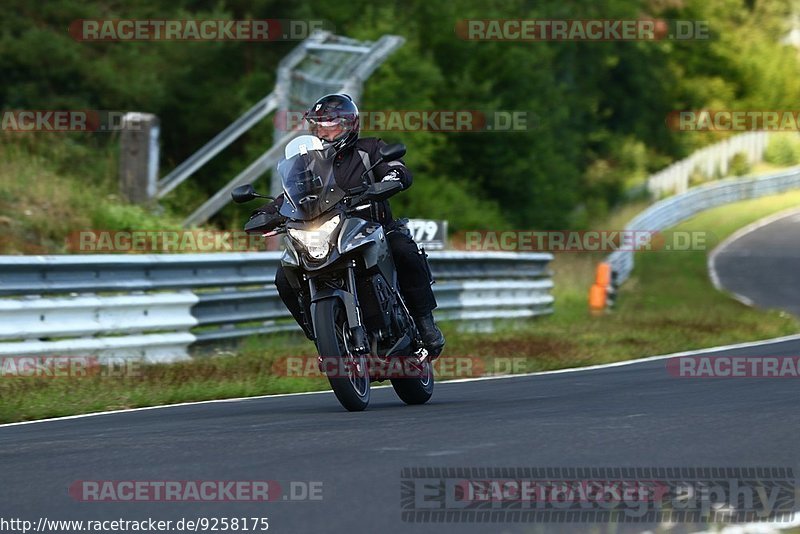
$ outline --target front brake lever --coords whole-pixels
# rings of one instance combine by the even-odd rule
[[[352,212],[360,207],[359,205],[367,201],[368,201],[367,194],[363,193],[359,195],[354,197],[350,197],[348,204],[348,213]]]
[[[263,237],[273,237],[287,232],[287,229],[285,225],[284,225],[277,227],[271,231],[266,233],[262,234]]]

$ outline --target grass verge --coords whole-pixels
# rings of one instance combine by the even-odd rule
[[[596,318],[587,311],[587,293],[599,255],[563,252],[554,261],[556,310],[554,315],[530,321],[498,324],[494,334],[465,333],[452,323],[443,325],[449,344],[441,360],[441,378],[470,376],[487,372],[528,372],[619,361],[651,355],[786,335],[800,332],[800,321],[781,311],[751,309],[715,290],[707,277],[706,260],[709,250],[644,252],[637,254],[634,273],[622,289],[616,310]],[[0,378],[0,423],[116,409],[222,398],[329,389],[325,378],[285,376],[285,357],[314,356],[313,345],[298,335],[286,334],[246,339],[232,354],[224,352],[173,365],[144,365],[133,374],[118,378],[95,375],[78,378]],[[800,204],[800,191],[738,203],[706,211],[673,229],[681,231],[702,231],[713,235],[709,245],[719,242],[735,230],[765,216]],[[621,221],[610,221],[605,228],[621,227]]]
[[[140,206],[125,203],[116,192],[118,185],[107,177],[115,175],[116,157],[110,147],[100,151],[89,151],[80,144],[44,140],[35,142],[35,146],[40,154],[18,143],[3,143],[4,139],[0,135],[0,254],[58,254],[81,251],[70,249],[69,239],[82,230],[100,230],[181,229],[180,219],[176,215],[166,212],[157,214]]]

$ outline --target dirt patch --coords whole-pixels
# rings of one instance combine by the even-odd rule
[[[703,323],[686,320],[681,320],[669,318],[655,318],[651,321],[642,321],[631,323],[632,326],[647,329],[660,329],[687,330],[704,333],[715,334],[722,332],[726,329],[725,325],[708,323]]]
[[[534,336],[518,339],[479,340],[469,345],[471,353],[477,356],[509,357],[513,356],[536,357],[544,357],[550,359],[559,359],[564,356],[575,353],[577,345],[563,340],[541,336]]]
[[[640,346],[649,345],[648,341],[636,338],[630,337],[625,337],[618,340],[618,342],[626,345],[633,346]]]

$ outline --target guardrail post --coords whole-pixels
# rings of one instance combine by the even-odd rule
[[[126,200],[133,203],[142,204],[150,202],[155,196],[158,172],[160,121],[154,114],[131,112],[124,115],[120,139],[119,180],[120,195]]]

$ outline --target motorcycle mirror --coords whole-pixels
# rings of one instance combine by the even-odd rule
[[[272,197],[261,195],[257,193],[252,185],[248,183],[237,187],[232,190],[231,195],[232,198],[235,203],[244,203],[255,199],[256,198],[263,198],[271,200],[275,199]]]
[[[381,156],[384,161],[392,161],[397,160],[403,157],[406,153],[406,147],[402,144],[398,143],[396,144],[392,144],[386,145],[380,148],[379,152]]]

